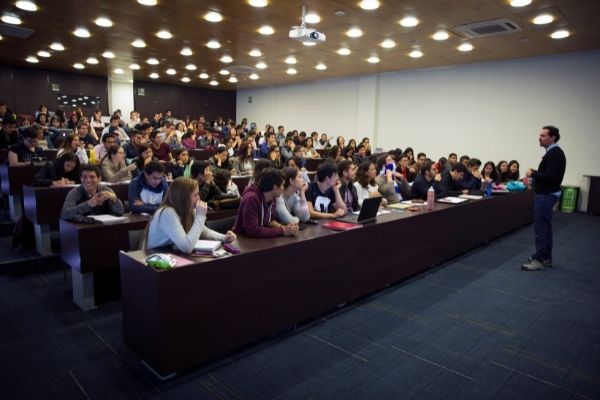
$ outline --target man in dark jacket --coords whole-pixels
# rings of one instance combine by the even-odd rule
[[[539,135],[539,143],[546,151],[537,170],[529,168],[526,173],[527,178],[533,178],[533,187],[535,191],[534,208],[534,224],[536,253],[529,258],[528,262],[522,265],[523,270],[531,271],[543,269],[552,265],[552,249],[553,245],[552,234],[552,223],[553,208],[560,196],[561,186],[566,167],[566,156],[562,150],[557,144],[560,138],[559,129],[553,126],[544,126]]]
[[[468,189],[462,189],[459,183],[460,180],[464,178],[464,176],[467,172],[467,168],[462,163],[458,163],[451,166],[449,170],[444,171],[441,175],[441,180],[439,181],[439,185],[440,193],[442,197],[453,196],[457,196],[468,193]]]
[[[358,197],[356,189],[353,183],[356,177],[357,166],[351,160],[344,160],[338,163],[338,175],[341,183],[339,191],[341,197],[345,202],[347,212],[357,211],[361,208],[358,204]]]
[[[144,173],[139,175],[130,182],[128,194],[129,207],[132,213],[141,213],[154,214],[166,196],[168,185],[164,177],[165,167],[158,161],[150,161],[144,168]]]

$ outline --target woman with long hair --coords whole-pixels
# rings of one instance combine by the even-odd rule
[[[372,197],[378,197],[382,195],[380,194],[375,180],[377,176],[377,171],[375,163],[368,161],[364,161],[358,166],[356,181],[354,184],[356,188],[358,197],[358,203],[361,207],[365,198]],[[387,201],[382,198],[382,204],[383,206],[387,205]]]
[[[508,182],[508,165],[507,161],[503,160],[502,160],[498,162],[497,167],[501,183],[505,183]]]
[[[240,175],[251,175],[254,169],[255,163],[253,159],[253,148],[250,143],[245,141],[240,145],[238,157],[233,161],[233,169]]]
[[[489,161],[484,164],[482,171],[482,182],[495,183],[497,184],[500,183],[500,177],[497,170],[495,165],[493,161]]]
[[[517,160],[511,160],[508,164],[508,171],[507,175],[508,181],[519,181],[520,177],[519,168],[520,166]]]
[[[304,141],[305,153],[305,157],[308,158],[320,158],[320,154],[316,151],[313,145],[313,140],[310,136]]]
[[[89,158],[82,144],[80,137],[77,134],[73,133],[67,136],[59,148],[57,153],[57,157],[61,157],[65,152],[71,152],[77,155],[79,159],[81,165],[89,164]]]
[[[180,251],[187,254],[191,253],[198,239],[216,240],[226,243],[234,241],[237,236],[230,230],[224,235],[210,229],[205,226],[207,210],[207,204],[200,200],[198,182],[192,178],[179,177],[170,184],[164,201],[154,215],[148,226],[142,244],[142,248],[153,248],[173,245]]]
[[[137,165],[133,163],[128,166],[125,163],[125,153],[123,148],[116,145],[112,145],[107,149],[107,153],[100,162],[102,177],[103,181],[111,183],[117,183],[131,180],[131,172],[137,169]]]
[[[286,167],[283,169],[284,179],[284,190],[281,196],[276,199],[276,208],[279,222],[285,225],[292,224],[296,224],[309,220],[310,216],[306,199],[305,194],[308,187],[308,183],[304,181],[299,172],[298,168],[292,167]]]

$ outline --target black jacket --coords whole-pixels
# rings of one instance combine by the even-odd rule
[[[353,198],[352,201],[352,210],[346,210],[349,211],[358,211],[360,208],[358,204],[358,197],[356,187],[351,183],[348,185],[345,184],[343,180],[341,180],[341,185],[339,190],[341,198],[345,200],[346,190],[350,190]]]
[[[71,171],[65,174],[64,167],[64,159],[59,158],[53,161],[48,161],[36,174],[33,179],[33,186],[42,187],[48,187],[52,186],[53,182],[63,178],[65,178],[76,183],[80,183],[79,170],[79,160],[76,161],[76,167]]]
[[[433,186],[435,194],[435,198],[443,197],[440,190],[439,186],[435,180],[427,181],[424,176],[418,174],[412,184],[411,189],[411,199],[418,199],[427,200],[427,194],[429,187]]]
[[[566,167],[566,157],[562,149],[557,146],[546,152],[542,159],[537,171],[533,172],[532,177],[534,180],[534,189],[536,193],[543,194],[548,194],[560,191]]]
[[[450,171],[444,171],[441,175],[441,180],[438,185],[441,193],[441,197],[454,196],[458,196],[462,194],[462,190],[458,182],[453,180]]]

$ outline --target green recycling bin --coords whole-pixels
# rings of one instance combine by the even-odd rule
[[[561,191],[561,200],[560,209],[561,211],[569,213],[577,211],[578,200],[580,188],[576,186],[562,186]]]

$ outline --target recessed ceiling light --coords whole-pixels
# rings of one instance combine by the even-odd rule
[[[248,2],[251,6],[256,7],[265,7],[268,3],[268,1],[266,0],[248,0]]]
[[[64,51],[65,49],[63,45],[61,43],[55,42],[50,45],[50,49],[57,51]]]
[[[219,71],[219,74],[224,75],[225,75],[225,76],[230,74],[231,73],[227,70],[223,69]]]
[[[52,55],[47,51],[41,50],[42,51],[38,51],[37,54],[40,57],[48,58]]]
[[[291,64],[296,64],[297,62],[296,58],[293,56],[288,56],[284,61],[286,62],[284,63]]]
[[[458,50],[462,52],[468,52],[473,50],[473,45],[469,43],[463,43],[457,47]]]
[[[99,62],[97,58],[93,57],[90,57],[85,61],[89,64],[98,64]]]
[[[135,64],[130,64],[129,68],[132,70],[139,70],[141,68],[139,64],[133,63]]]
[[[157,73],[153,73],[149,74],[149,76],[151,79],[155,79],[159,78],[159,74]]]
[[[209,75],[207,73],[203,72],[204,73],[201,73],[198,77],[201,79],[208,79]]]
[[[185,70],[186,69],[190,71],[193,71],[197,69],[196,65],[192,64],[189,64],[185,66]]]
[[[314,42],[302,42],[303,45],[309,47],[314,46],[318,43]]]
[[[181,80],[182,82],[186,83],[190,82],[191,79],[188,77],[182,77]]]
[[[263,62],[259,62],[256,64],[256,68],[261,69],[265,69],[267,68],[267,64]]]
[[[176,74],[176,70],[172,68],[171,68],[167,70],[166,69],[166,73],[169,75],[174,75]]]
[[[158,32],[157,31],[156,35],[158,38],[165,39],[170,39],[174,36],[168,31],[166,30],[162,30]]]
[[[516,7],[522,7],[531,4],[532,0],[511,0],[510,3],[511,6]]]
[[[270,26],[266,25],[262,26],[258,29],[258,31],[259,33],[263,35],[270,35],[274,33],[274,29]]]
[[[109,19],[105,17],[99,17],[93,22],[97,25],[101,27],[111,27],[113,26],[113,22]]]
[[[82,38],[89,38],[91,35],[89,31],[87,29],[83,28],[78,28],[72,33],[76,36]]]
[[[147,63],[151,65],[158,65],[159,63],[159,61],[155,58],[149,58],[148,60],[147,58]]]
[[[218,86],[219,83],[215,80],[211,80],[209,84],[212,86]]]
[[[232,76],[227,80],[231,83],[237,83],[238,81],[238,79],[234,76]]]
[[[189,56],[193,55],[193,54],[192,50],[188,47],[184,47],[180,52],[181,55],[185,56]]]
[[[37,58],[33,56],[30,56],[26,58],[26,61],[30,63],[37,63],[39,62],[38,58]]]
[[[252,80],[257,80],[259,79],[259,75],[255,73],[253,73],[249,75],[249,78]]]
[[[115,54],[111,51],[106,51],[101,55],[105,58],[111,59],[115,58]]]
[[[561,39],[566,38],[570,36],[570,32],[567,30],[558,30],[549,35],[554,39]]]
[[[1,34],[0,36],[0,40],[3,40],[3,36]]]
[[[370,63],[379,63],[380,61],[380,59],[376,56],[372,56],[367,59],[367,61]]]
[[[315,68],[318,70],[326,70],[327,68],[326,64],[320,63],[315,66]]]
[[[21,20],[18,16],[11,14],[5,14],[0,18],[2,22],[9,24],[15,25],[19,25],[23,22]]]
[[[554,21],[554,17],[552,15],[548,14],[541,14],[533,19],[533,23],[539,25],[548,24]]]
[[[358,28],[355,27],[348,30],[346,33],[347,36],[355,38],[357,37],[361,37],[363,34],[362,30]]]
[[[439,30],[432,35],[432,38],[437,41],[443,41],[448,39],[449,37],[449,35],[447,31],[443,30]]]
[[[225,55],[220,58],[220,59],[221,62],[226,63],[231,63],[233,61],[232,57],[228,55]]]
[[[113,72],[117,74],[124,74],[124,70],[121,68],[115,68]]]
[[[31,11],[33,12],[38,10],[37,6],[34,2],[30,1],[20,0],[15,3],[16,7],[22,10],[27,11]]]
[[[305,15],[305,22],[307,23],[316,24],[314,23],[319,23],[321,20],[319,15],[315,13],[310,13]]]
[[[419,58],[423,56],[424,55],[422,51],[420,50],[412,50],[408,55],[412,58]]]
[[[257,49],[254,49],[249,52],[250,57],[251,56],[254,57],[258,57],[262,56],[262,52],[261,51]]]
[[[217,49],[221,47],[221,46],[219,42],[215,40],[211,40],[205,45],[208,47],[212,49]]]
[[[153,6],[157,5],[157,0],[137,0],[139,4],[147,6]]]
[[[390,39],[386,39],[380,43],[380,46],[384,48],[392,48],[396,46],[396,44],[394,40]]]
[[[130,44],[134,47],[138,48],[142,48],[146,47],[146,43],[141,39],[136,39]]]
[[[72,66],[76,69],[83,69],[86,67],[81,63],[76,63]]]
[[[207,21],[212,22],[221,22],[223,19],[222,15],[220,13],[213,11],[209,11],[204,15],[204,19]]]
[[[365,10],[373,10],[379,8],[380,4],[381,3],[377,0],[362,0],[359,4],[360,7]]]
[[[343,47],[337,50],[337,52],[338,54],[343,55],[347,55],[351,54],[351,50],[347,48]]]
[[[286,73],[292,75],[297,74],[297,70],[294,68],[288,68],[286,71]]]
[[[418,25],[419,21],[416,17],[412,16],[409,16],[402,19],[398,22],[401,26],[406,27],[413,27]]]

